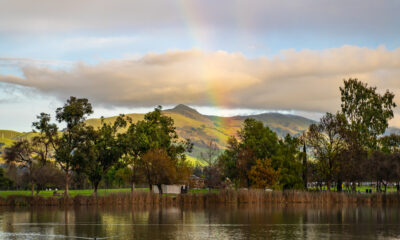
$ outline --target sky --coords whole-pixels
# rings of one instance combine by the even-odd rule
[[[336,112],[340,107],[340,95],[339,88],[343,83],[343,79],[356,78],[378,88],[381,93],[389,90],[396,95],[395,102],[400,103],[400,2],[396,0],[334,0],[299,0],[293,1],[271,0],[164,0],[160,1],[150,0],[84,0],[55,1],[51,0],[0,0],[0,129],[10,129],[30,132],[32,123],[40,112],[52,113],[71,96],[88,98],[95,110],[93,117],[110,116],[121,113],[146,112],[158,105],[168,108],[178,104],[186,104],[197,108],[201,113],[226,116],[267,112],[278,112],[301,115],[316,120],[326,112]],[[390,121],[391,126],[400,127],[400,109],[395,108],[395,118]]]

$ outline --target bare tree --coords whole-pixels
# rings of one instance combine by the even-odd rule
[[[219,149],[214,139],[210,139],[207,143],[206,150],[203,154],[203,152],[200,153],[200,158],[207,163],[208,166],[213,167],[217,161],[219,153]]]

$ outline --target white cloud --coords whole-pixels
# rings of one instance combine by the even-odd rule
[[[72,95],[89,98],[93,102],[106,106],[116,106],[133,107],[161,105],[173,105],[179,103],[204,106],[216,104],[224,108],[272,109],[316,112],[335,111],[340,107],[339,88],[345,78],[356,77],[382,90],[389,89],[396,94],[396,101],[400,104],[400,49],[388,50],[383,47],[373,49],[350,46],[344,46],[340,48],[318,51],[307,50],[299,51],[287,50],[272,58],[261,57],[257,58],[247,58],[239,53],[228,53],[223,51],[205,52],[200,50],[170,51],[163,53],[149,53],[140,58],[104,61],[96,65],[78,63],[68,70],[52,68],[34,65],[21,67],[24,77],[0,75],[0,81],[30,87],[63,100]]]

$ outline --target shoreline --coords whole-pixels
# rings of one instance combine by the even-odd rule
[[[128,206],[141,206],[182,207],[205,207],[215,205],[240,205],[244,204],[253,205],[292,204],[307,204],[330,205],[338,204],[365,205],[398,205],[400,202],[400,194],[396,193],[377,193],[367,194],[336,192],[279,191],[273,192],[266,192],[262,190],[224,190],[217,193],[194,193],[174,195],[163,195],[147,192],[121,193],[111,194],[104,196],[85,196],[79,195],[72,197],[50,197],[11,195],[6,198],[0,198],[0,206],[6,207],[25,206],[29,207],[44,206]]]

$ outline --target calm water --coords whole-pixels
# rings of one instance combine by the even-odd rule
[[[107,209],[93,208],[51,209],[47,208],[39,209],[0,209],[0,239],[95,239],[149,239],[153,240],[158,239],[400,239],[400,208],[340,207],[325,208],[299,205],[286,207],[279,206],[257,207],[244,207],[236,208],[221,207],[209,209],[202,209],[186,210],[177,208],[159,209]]]

